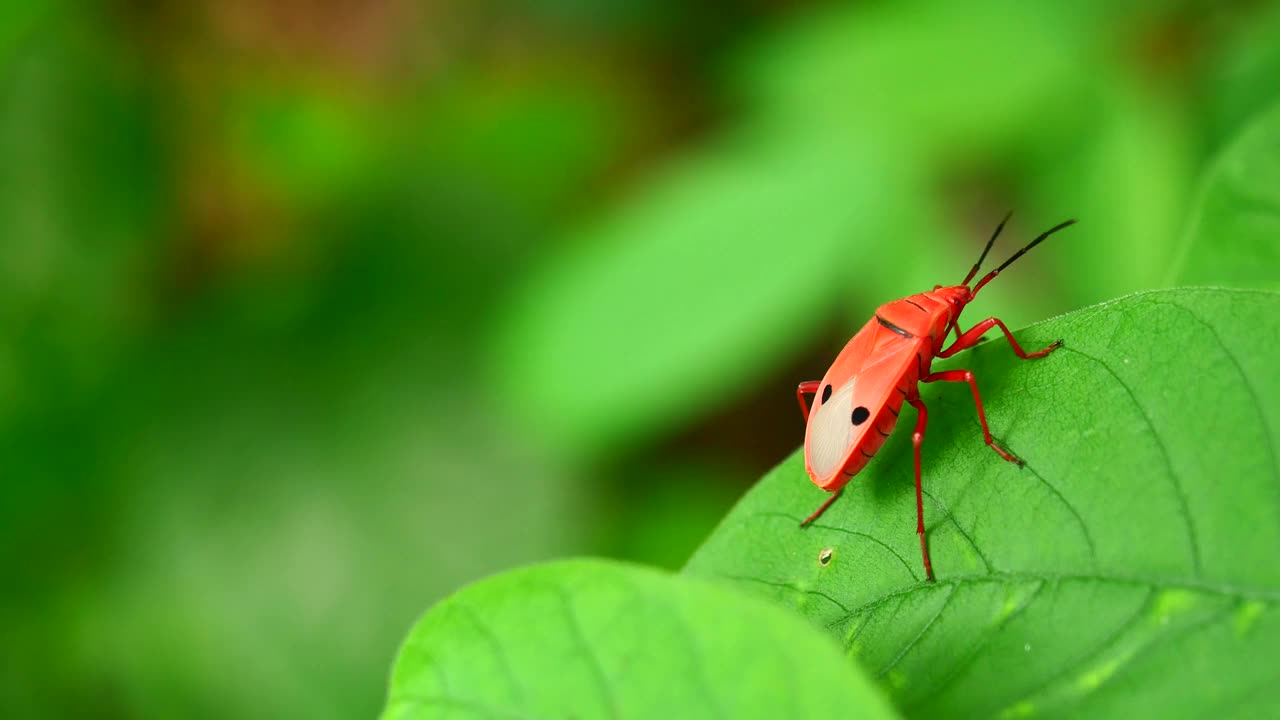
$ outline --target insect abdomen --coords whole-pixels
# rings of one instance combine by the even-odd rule
[[[861,439],[843,470],[844,475],[851,477],[861,471],[880,450],[891,434],[897,423],[906,395],[902,392],[896,391],[882,407],[880,411],[871,421],[871,426]]]

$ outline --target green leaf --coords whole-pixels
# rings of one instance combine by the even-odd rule
[[[493,371],[500,386],[535,431],[562,446],[587,453],[639,441],[647,434],[725,398],[754,375],[781,362],[801,338],[824,321],[823,307],[836,296],[849,265],[829,258],[858,257],[857,263],[872,264],[875,257],[848,251],[851,244],[888,235],[894,213],[910,214],[899,198],[911,197],[904,174],[876,149],[855,138],[781,144],[742,135],[679,163],[632,199],[625,208],[583,232],[567,250],[553,256],[512,301],[508,318],[498,333]]]
[[[1033,143],[1037,156],[1023,180],[1027,193],[1036,199],[1035,205],[1054,208],[1081,221],[1081,226],[1057,242],[1052,256],[1039,258],[1049,270],[1047,277],[1036,279],[1034,267],[1022,266],[1008,281],[1009,301],[1017,301],[1004,320],[1022,325],[1050,315],[1017,314],[1025,298],[1046,295],[1075,300],[1057,307],[1058,312],[1153,288],[1165,287],[1174,259],[1170,240],[1182,231],[1192,187],[1193,134],[1179,107],[1139,94],[1134,87],[1117,79],[1090,99],[1088,113],[1078,113],[1089,141]]]
[[[1081,109],[1075,102],[1095,82],[1101,58],[1090,47],[1095,26],[1072,4],[1033,4],[980,0],[964,3],[834,4],[807,14],[778,33],[765,36],[758,50],[734,67],[736,83],[749,100],[792,128],[861,132],[904,144],[902,151],[913,154],[925,148],[951,158],[960,151],[953,143],[1007,146],[1010,135],[1021,136],[1033,128],[1039,137],[1052,136],[1070,126]],[[1059,106],[1064,112],[1045,112]]]
[[[975,717],[1039,715],[1089,717],[1276,716],[1280,660],[1280,479],[1276,457],[1280,436],[1280,384],[1275,375],[1280,345],[1280,293],[1215,289],[1179,289],[1130,296],[1041,323],[1018,335],[1025,348],[1064,338],[1065,347],[1043,360],[1022,361],[998,338],[936,367],[965,367],[975,372],[994,436],[1027,462],[1022,469],[1003,461],[983,444],[969,391],[953,385],[921,386],[930,414],[922,458],[925,518],[937,583],[924,583],[915,519],[910,411],[877,457],[815,525],[802,530],[797,523],[825,497],[808,479],[800,452],[785,461],[746,496],[687,565],[688,574],[724,579],[787,604],[840,640],[909,715]],[[817,558],[824,548],[832,552],[825,566]]]
[[[1215,42],[1218,50],[1204,58],[1204,67],[1196,79],[1202,101],[1195,109],[1204,119],[1204,138],[1215,148],[1235,137],[1248,120],[1276,101],[1278,88],[1274,78],[1280,77],[1280,6],[1273,3],[1259,3],[1245,13],[1235,16],[1223,27],[1217,28],[1224,36]]]
[[[886,702],[822,634],[792,615],[760,601],[699,581],[614,562],[574,560],[512,571],[468,587],[426,613],[410,634],[395,665],[385,718],[527,718],[602,717],[625,718],[700,717],[753,718],[894,717]]]
[[[521,435],[465,396],[440,388],[438,378],[412,376],[414,353],[399,358],[380,352],[335,365],[333,352],[303,368],[290,352],[243,331],[205,323],[177,340],[174,334],[118,383],[118,393],[88,407],[126,429],[89,435],[108,448],[58,471],[102,476],[104,486],[134,485],[138,501],[117,518],[120,546],[108,548],[96,583],[79,591],[83,604],[69,622],[55,606],[46,613],[62,642],[41,638],[67,666],[100,665],[99,682],[118,689],[144,717],[329,718],[373,717],[385,700],[386,668],[411,618],[459,586],[505,568],[565,555],[587,545],[596,525],[592,491],[521,443]],[[9,437],[3,446],[30,484],[45,479],[27,466],[67,455],[58,435],[38,445]],[[519,483],[465,482],[477,457],[519,470]],[[79,529],[62,553],[87,544],[92,533]],[[147,657],[167,656],[162,671],[146,673]],[[330,347],[345,348],[354,334],[330,334]],[[212,347],[241,347],[233,360],[208,351]],[[284,383],[271,361],[293,369]],[[370,323],[386,322],[386,311],[365,316]],[[28,545],[54,542],[32,533]],[[452,408],[447,419],[433,408]],[[113,458],[130,458],[123,469]]]
[[[1207,173],[1198,203],[1190,222],[1175,280],[1179,284],[1208,283],[1242,287],[1280,288],[1280,102],[1255,117],[1215,161]]]

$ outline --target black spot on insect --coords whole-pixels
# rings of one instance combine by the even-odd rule
[[[822,394],[822,402],[825,403],[828,401],[832,393],[832,386],[828,383],[824,388]]]
[[[855,408],[852,414],[852,422],[855,426],[860,425],[866,421],[870,416],[869,410],[864,406],[860,406]]]

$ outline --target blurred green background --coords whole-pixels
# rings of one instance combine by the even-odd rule
[[[724,3],[458,0],[105,2],[35,1],[0,9],[0,544],[6,574],[0,609],[0,709],[6,717],[370,717],[380,709],[395,647],[422,610],[465,582],[520,563],[588,552],[677,568],[747,486],[802,441],[795,383],[815,378],[877,303],[961,278],[999,217],[1017,209],[997,257],[1066,216],[1083,220],[992,285],[971,315],[1000,314],[1012,327],[1132,291],[1174,283],[1199,175],[1250,119],[1280,99],[1280,10],[1268,2],[836,2],[765,0]]]

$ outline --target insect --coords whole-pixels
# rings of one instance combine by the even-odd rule
[[[869,463],[896,425],[903,404],[911,404],[918,413],[913,437],[918,532],[927,579],[934,580],[925,534],[921,482],[921,451],[928,415],[919,393],[919,383],[962,382],[970,385],[986,444],[1005,460],[1021,466],[1023,462],[992,440],[975,377],[967,370],[930,371],[933,358],[947,358],[978,343],[994,327],[999,327],[1020,359],[1043,358],[1062,344],[1061,339],[1036,352],[1028,353],[1022,349],[1003,322],[991,316],[962,333],[958,325],[960,313],[978,292],[1014,261],[1053,234],[1077,222],[1073,219],[1060,223],[1040,235],[972,286],[968,287],[1012,214],[1002,219],[975,264],[958,286],[943,286],[882,305],[839,354],[822,380],[800,383],[796,396],[806,419],[805,467],[814,484],[832,495],[800,525],[804,528],[818,518],[839,496],[847,482]],[[943,348],[948,334],[954,330],[957,339],[948,347]],[[805,395],[815,395],[812,412],[805,401]]]

